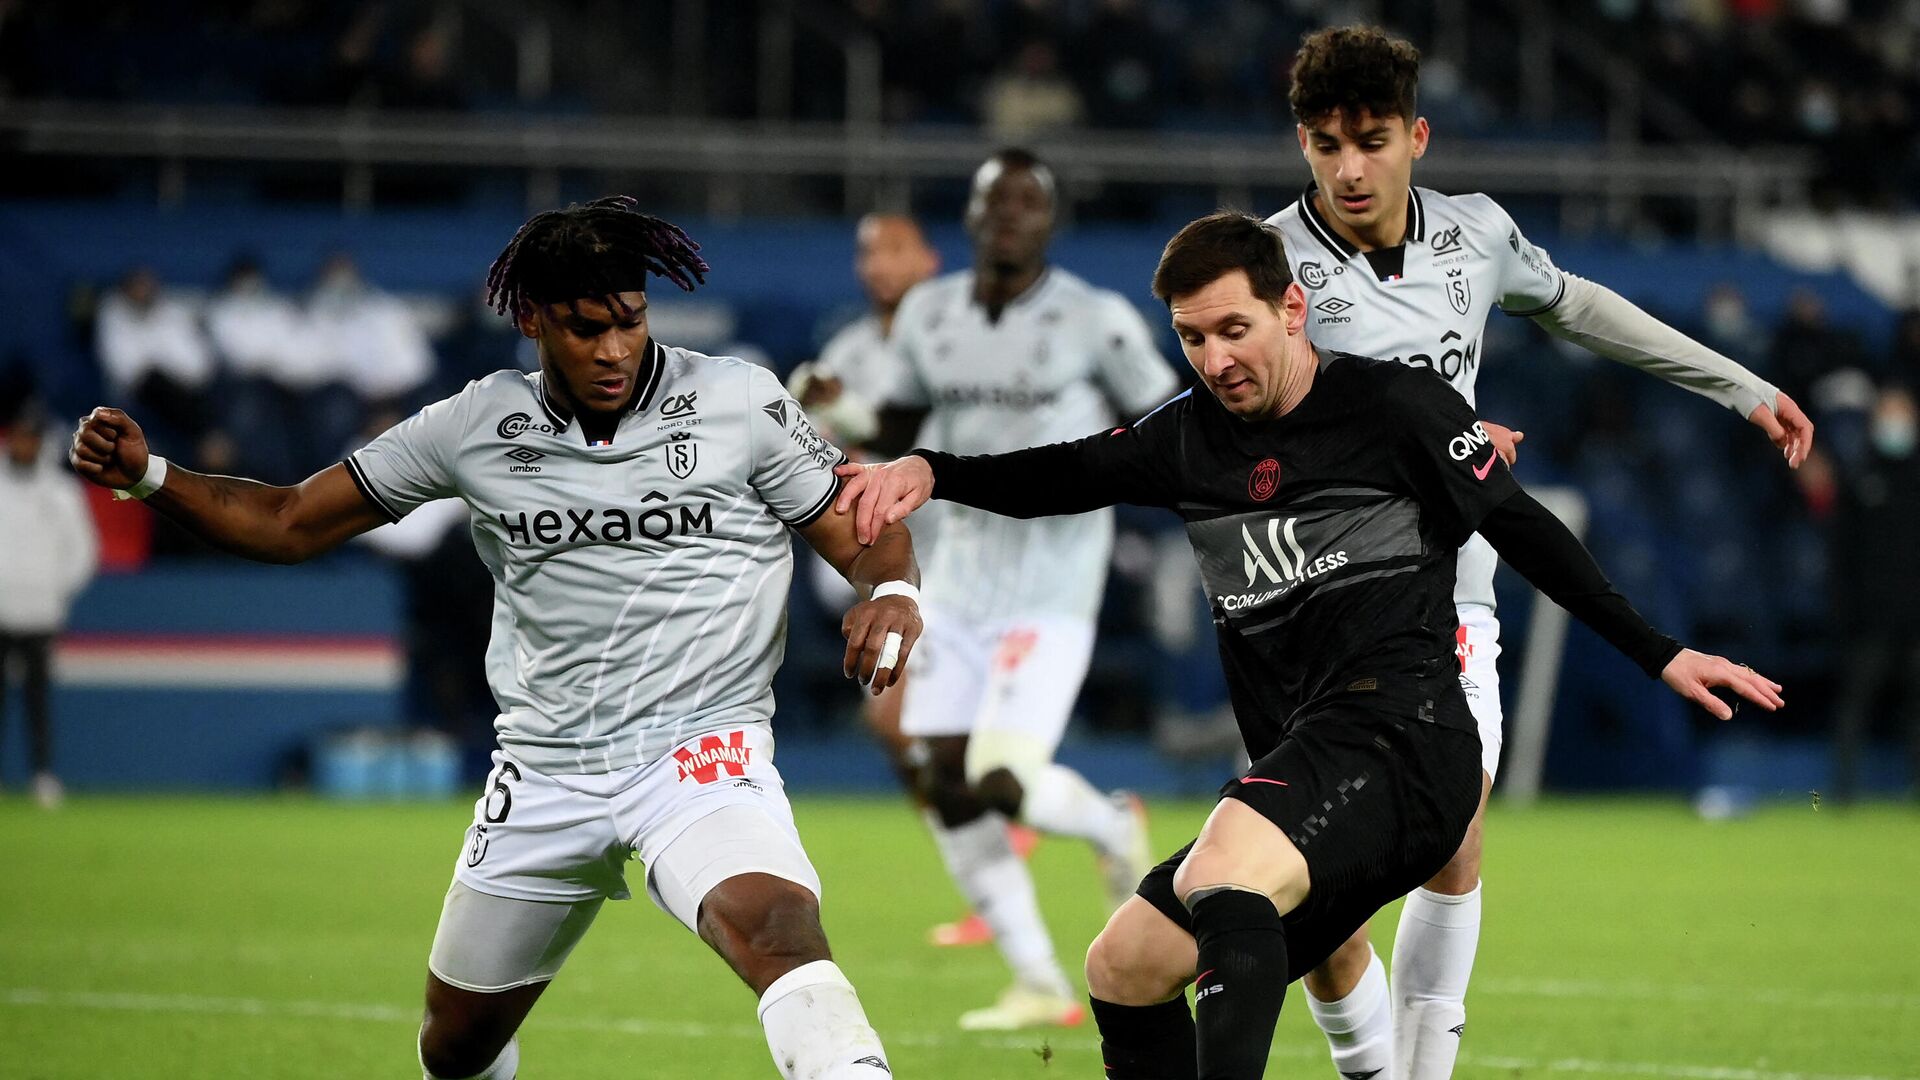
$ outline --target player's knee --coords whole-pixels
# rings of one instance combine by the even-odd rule
[[[1085,965],[1085,976],[1089,994],[1098,1000],[1124,1005],[1145,1005],[1167,1000],[1185,985],[1184,977],[1193,973],[1173,970],[1162,950],[1150,949],[1144,936],[1110,923],[1088,948]]]
[[[757,991],[800,964],[829,958],[828,944],[820,922],[818,900],[806,886],[767,875],[743,875],[757,880],[729,888],[741,879],[730,879],[714,889],[701,905],[699,919],[702,934]]]
[[[986,812],[987,807],[967,782],[964,769],[960,762],[936,757],[919,763],[917,792],[939,817],[943,825],[954,828],[975,820]]]
[[[1479,885],[1483,846],[1483,824],[1477,816],[1469,827],[1458,850],[1450,860],[1426,885],[1429,890],[1449,895],[1466,895]]]
[[[1014,772],[1007,767],[999,767],[985,773],[973,784],[973,789],[979,800],[991,808],[1011,817],[1018,817],[1024,796],[1024,787]]]

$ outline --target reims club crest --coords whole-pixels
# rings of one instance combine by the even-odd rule
[[[1253,469],[1249,477],[1248,488],[1249,496],[1255,501],[1263,502],[1269,500],[1279,486],[1280,478],[1280,465],[1275,458],[1267,458],[1258,463]]]

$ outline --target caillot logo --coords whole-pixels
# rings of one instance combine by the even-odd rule
[[[546,434],[557,434],[556,428],[546,423],[536,423],[528,413],[516,412],[502,419],[497,426],[495,434],[504,439],[514,439],[529,431],[533,431]]]
[[[729,777],[743,777],[750,760],[751,748],[745,746],[745,731],[734,731],[725,735],[725,741],[719,736],[702,736],[696,748],[683,747],[674,751],[672,755],[678,763],[677,778],[681,783],[690,779],[702,785],[715,782],[723,769]]]

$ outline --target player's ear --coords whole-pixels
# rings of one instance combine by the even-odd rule
[[[1290,282],[1281,298],[1280,312],[1285,321],[1286,329],[1289,335],[1301,333],[1305,325],[1308,312],[1308,304],[1306,294],[1298,281]]]
[[[540,316],[538,307],[530,303],[523,302],[518,307],[515,313],[516,325],[525,338],[537,339],[540,331],[539,320]]]
[[[1303,157],[1307,155],[1309,138],[1309,133],[1306,125],[1297,122],[1296,127],[1297,140]]]
[[[1412,157],[1417,160],[1424,156],[1429,143],[1430,135],[1430,127],[1425,117],[1418,117],[1411,126],[1410,134],[1412,145]]]

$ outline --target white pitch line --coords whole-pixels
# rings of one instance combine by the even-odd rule
[[[1872,993],[1719,987],[1685,983],[1635,982],[1498,977],[1475,980],[1471,990],[1499,995],[1605,999],[1610,998],[1688,1002],[1742,1003],[1822,1008],[1920,1010],[1920,994]]]
[[[125,1012],[166,1012],[269,1017],[277,1016],[417,1025],[419,1009],[377,1004],[292,1001],[153,993],[51,991],[34,988],[0,990],[0,1007],[63,1007]],[[1745,1067],[1579,1059],[1545,1059],[1461,1053],[1460,1064],[1487,1069],[1659,1078],[1663,1080],[1916,1080],[1920,1077],[1794,1072]],[[759,1041],[765,1037],[759,1025],[650,1020],[639,1018],[596,1020],[537,1013],[527,1021],[529,1029],[617,1032],[641,1037],[718,1038]],[[950,1032],[893,1031],[882,1036],[887,1044],[927,1048],[961,1048],[1035,1052],[1036,1042],[1079,1050],[1096,1050],[1097,1042],[1084,1036],[1037,1032],[1026,1036],[961,1036]],[[1282,1044],[1274,1048],[1274,1056],[1298,1059],[1320,1057],[1323,1049]]]

